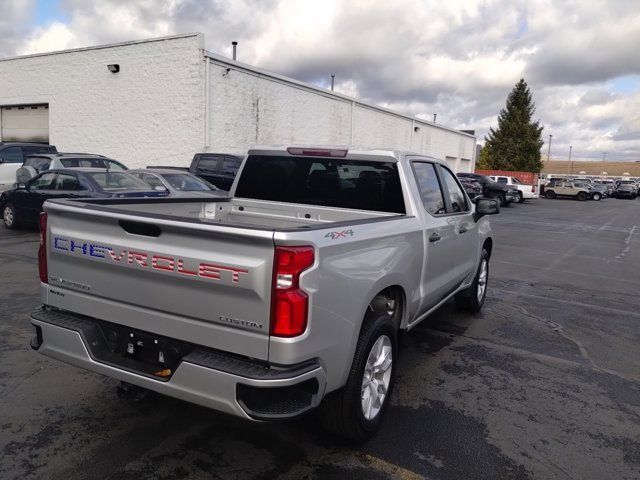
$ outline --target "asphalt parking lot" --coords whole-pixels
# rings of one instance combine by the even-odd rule
[[[492,219],[495,241],[488,298],[482,313],[476,317],[458,313],[451,304],[402,338],[398,383],[382,431],[365,445],[351,445],[322,434],[313,415],[300,420],[279,424],[252,424],[156,394],[136,402],[117,399],[114,381],[40,356],[27,346],[32,332],[28,313],[39,304],[36,257],[38,238],[35,232],[0,230],[0,479],[79,479],[210,479],[394,478],[465,479],[639,479],[640,470],[640,201],[607,199],[599,202],[542,199],[505,209]]]

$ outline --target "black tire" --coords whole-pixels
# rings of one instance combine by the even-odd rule
[[[483,249],[477,271],[472,284],[466,289],[456,294],[455,299],[457,307],[461,310],[471,313],[477,313],[482,309],[486,296],[487,287],[489,278],[489,255],[487,250]],[[486,274],[484,277],[484,287],[481,296],[479,292],[480,279],[483,267],[483,264],[486,269]]]
[[[506,200],[506,196],[502,193],[495,193],[491,195],[491,198],[499,202],[499,206],[501,207],[505,207],[508,205]]]
[[[380,426],[385,412],[388,406],[394,385],[395,369],[397,362],[397,330],[389,314],[376,312],[366,317],[362,326],[348,378],[344,387],[327,395],[321,404],[319,410],[321,422],[324,428],[334,434],[351,440],[361,442],[373,436]],[[390,340],[392,361],[390,378],[387,390],[379,411],[373,418],[367,419],[363,411],[362,400],[362,389],[365,378],[365,368],[372,348],[378,340],[384,341],[384,335]]]
[[[599,193],[594,193],[592,197],[592,199],[596,201],[600,201],[602,199],[602,195]]]
[[[554,199],[557,197],[555,192],[552,190],[546,190],[545,193],[545,197],[548,199]]]
[[[519,191],[518,194],[518,198],[517,202],[521,204],[522,202],[523,204],[525,200],[523,196],[523,193]]]
[[[577,199],[580,201],[586,201],[588,198],[588,194],[585,192],[579,192],[577,195]]]
[[[16,229],[19,225],[19,221],[15,207],[12,204],[8,203],[3,206],[2,212],[2,218],[5,225],[7,229]]]

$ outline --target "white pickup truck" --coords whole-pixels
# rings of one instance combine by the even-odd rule
[[[499,176],[491,176],[489,177],[498,183],[505,184],[517,189],[519,193],[518,199],[518,203],[522,203],[526,200],[531,199],[539,199],[539,186],[535,185],[530,185],[524,184],[514,177],[498,175]]]
[[[41,220],[41,246],[38,254],[43,306],[30,314],[36,333],[30,345],[42,354],[139,386],[255,421],[291,417],[320,406],[323,423],[330,431],[354,439],[366,439],[376,431],[389,401],[397,365],[398,331],[411,329],[451,297],[464,311],[479,312],[485,299],[493,241],[487,215],[499,212],[496,200],[479,199],[473,204],[445,162],[415,154],[380,150],[366,151],[319,147],[253,148],[239,170],[228,198],[102,199],[55,200],[46,202]]]

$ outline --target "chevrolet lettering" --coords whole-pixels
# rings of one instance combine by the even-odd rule
[[[173,272],[184,275],[200,277],[213,280],[221,280],[226,276],[231,283],[239,283],[241,276],[249,274],[247,269],[225,266],[209,263],[186,260],[182,258],[123,249],[117,250],[108,246],[79,241],[57,236],[53,238],[53,249],[60,252],[66,252],[73,255],[81,255],[113,262],[119,264],[126,264],[155,270]]]

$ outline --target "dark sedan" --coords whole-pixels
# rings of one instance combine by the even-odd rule
[[[638,195],[638,191],[634,183],[621,182],[614,191],[613,195],[617,198],[626,198],[635,199]]]
[[[43,205],[46,200],[58,198],[88,198],[131,197],[155,197],[168,195],[166,190],[155,190],[137,177],[126,172],[100,169],[76,168],[46,171],[38,175],[25,184],[4,192],[0,196],[0,209],[5,226],[11,229],[23,224],[36,224]]]

